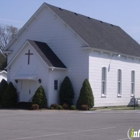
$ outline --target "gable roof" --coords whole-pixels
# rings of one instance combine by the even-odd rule
[[[57,56],[50,48],[46,43],[37,41],[28,40],[28,41],[34,48],[39,54],[42,58],[49,66],[50,67],[65,68],[67,67],[63,64],[63,63]]]
[[[28,43],[32,46],[43,60],[49,67],[49,68],[54,69],[61,69],[66,70],[67,68],[63,63],[57,56],[50,48],[46,43],[37,41],[29,40],[27,40],[22,46],[20,49],[9,63],[7,67],[6,66],[6,70],[13,62],[17,57],[19,54],[23,49],[26,45]]]
[[[45,3],[48,7],[52,10],[63,20],[89,45],[89,47],[97,49],[110,51],[113,52],[118,53],[135,56],[140,57],[140,45],[132,38],[118,26],[117,26],[100,21],[89,17],[83,16],[83,15],[72,12],[53,6],[49,4]]]
[[[94,19],[83,15],[79,14],[53,6],[49,4],[45,3],[44,2],[41,6],[33,15],[21,29],[18,33],[17,36],[21,34],[24,30],[31,22],[38,13],[41,12],[44,7],[48,7],[66,23],[72,29],[88,44],[90,48],[97,49],[105,51],[108,51],[116,53],[128,55],[136,57],[140,57],[140,45],[131,37],[124,31],[118,26],[106,23],[99,20]],[[16,38],[14,38],[5,49],[6,52],[11,45],[12,47],[13,42],[16,41]]]

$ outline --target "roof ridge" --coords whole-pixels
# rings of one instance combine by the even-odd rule
[[[97,19],[96,19],[92,17],[87,16],[83,14],[72,11],[65,9],[64,9],[60,7],[49,4],[45,2],[43,3],[46,4],[48,6],[55,12],[51,7],[57,8],[62,11],[66,11],[74,14],[78,16],[82,16],[89,19],[99,21],[100,23],[104,23],[109,25],[119,27],[119,26],[112,23],[108,23],[108,22]]]
[[[42,9],[47,7],[63,21],[72,29],[74,33],[78,34],[78,35],[84,42],[86,44],[93,49],[104,50],[111,52],[116,52],[121,54],[132,55],[130,56],[140,57],[140,53],[139,55],[140,50],[140,46],[132,37],[128,36],[126,32],[122,30],[119,26],[108,23],[80,14],[54,6],[47,3],[43,3],[40,7],[25,24],[22,28],[18,34],[19,36],[24,31],[26,27],[39,12],[42,12]],[[12,43],[16,41],[15,40],[14,38],[13,41],[7,46],[6,51],[11,45],[12,47]]]

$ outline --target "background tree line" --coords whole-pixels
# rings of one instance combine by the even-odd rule
[[[14,40],[14,38],[18,32],[20,30],[18,28],[11,25],[6,25],[4,26],[0,25],[0,70],[3,70],[6,66],[6,57],[3,52],[3,51],[12,40],[13,38]]]

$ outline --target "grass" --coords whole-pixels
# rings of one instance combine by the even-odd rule
[[[134,107],[132,106],[112,106],[110,107],[97,107],[89,109],[92,111],[97,110],[134,110]],[[140,106],[136,106],[135,109],[136,110],[140,110]]]

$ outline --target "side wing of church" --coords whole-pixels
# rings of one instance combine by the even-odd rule
[[[75,96],[74,103],[76,103],[83,82],[86,78],[89,79],[93,92],[95,100],[95,106],[106,106],[127,105],[131,103],[130,101],[133,96],[140,97],[140,85],[139,87],[140,79],[140,45],[122,30],[120,27],[97,20],[72,12],[44,3],[29,20],[23,27],[14,40],[9,45],[4,52],[8,55],[8,64],[7,68],[8,76],[8,82],[12,82],[17,89],[19,94],[19,102],[30,102],[37,88],[41,85],[44,87],[48,101],[48,105],[55,103],[59,103],[59,99],[58,96],[60,85],[65,76],[69,76],[73,85]]]

